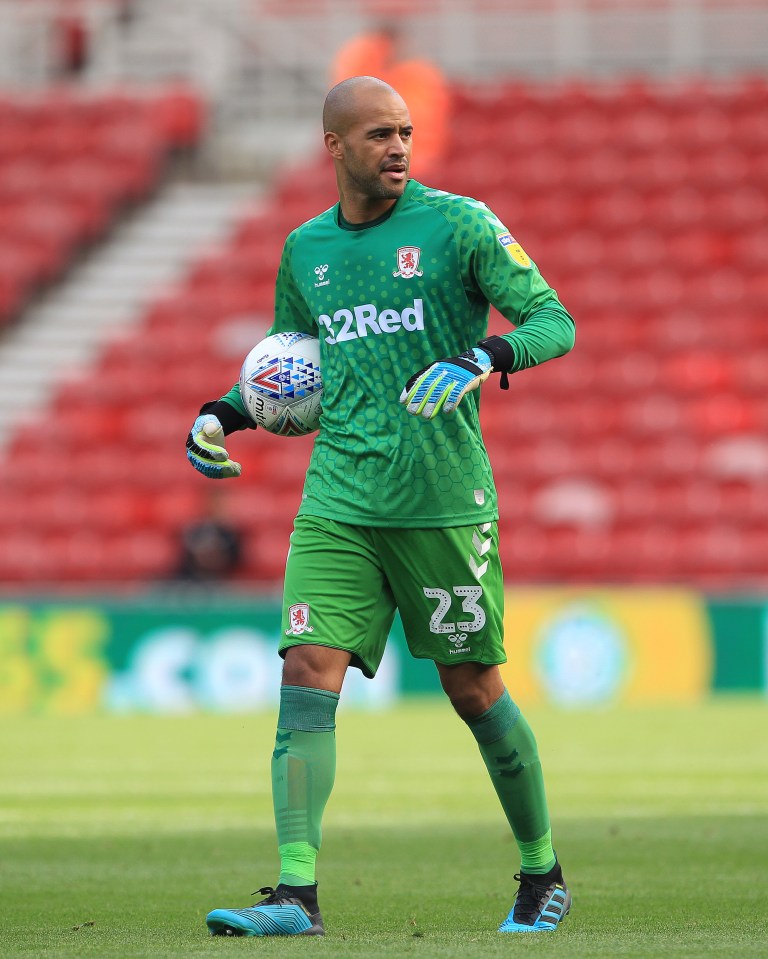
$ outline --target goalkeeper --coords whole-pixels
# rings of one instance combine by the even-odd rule
[[[321,821],[335,775],[335,714],[346,671],[351,665],[374,677],[397,608],[412,656],[434,660],[443,689],[474,737],[518,846],[520,865],[512,908],[498,929],[504,934],[554,930],[570,908],[571,898],[554,851],[541,765],[533,733],[503,684],[498,666],[506,660],[503,641],[503,582],[498,550],[496,491],[478,420],[479,386],[492,375],[507,376],[568,352],[574,343],[573,320],[514,238],[484,203],[429,188],[408,177],[413,130],[406,104],[391,87],[373,77],[356,77],[336,85],[327,96],[323,114],[325,146],[335,165],[340,203],[291,232],[285,244],[277,278],[273,332],[305,331],[319,338],[324,386],[322,415],[291,540],[285,576],[280,654],[284,660],[277,733],[271,769],[280,868],[277,882],[260,890],[264,900],[245,908],[215,908],[206,919],[213,935],[313,935],[325,932],[317,897],[316,861],[321,842]],[[225,435],[251,425],[237,389],[204,406],[189,435],[186,452],[194,468],[213,479],[238,476],[240,469],[225,450]],[[486,336],[490,303],[515,327],[503,336]]]

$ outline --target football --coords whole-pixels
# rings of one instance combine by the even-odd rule
[[[240,376],[240,389],[243,402],[249,415],[258,426],[274,434],[285,436],[303,436],[318,430],[323,387],[320,366],[319,339],[306,333],[294,332],[274,334],[265,338],[249,352],[242,365]]]

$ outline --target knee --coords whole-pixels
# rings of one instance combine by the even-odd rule
[[[331,648],[306,644],[289,648],[286,652],[283,670],[283,685],[329,690],[337,693],[341,691],[345,674],[351,658],[345,651]]]
[[[440,675],[442,686],[448,696],[455,711],[465,721],[475,719],[491,707],[504,692],[504,687],[497,667],[486,667],[468,668],[471,664],[464,667],[453,667],[441,670]]]
[[[475,688],[476,689],[446,690],[448,696],[454,709],[461,719],[468,721],[479,716],[493,704],[483,690]]]

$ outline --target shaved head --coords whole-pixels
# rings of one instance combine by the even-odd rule
[[[345,80],[339,83],[330,90],[326,98],[323,111],[323,132],[333,132],[343,135],[369,108],[372,102],[383,95],[393,97],[402,102],[400,95],[387,83],[375,77],[367,76],[357,76]]]

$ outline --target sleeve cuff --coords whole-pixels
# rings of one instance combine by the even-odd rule
[[[512,345],[504,338],[500,336],[491,336],[479,341],[478,346],[483,349],[491,355],[494,372],[508,373],[513,367],[516,360],[515,351]]]
[[[213,414],[218,418],[226,435],[244,429],[257,429],[256,424],[242,414],[229,403],[220,399],[205,403],[200,410],[200,414]]]

